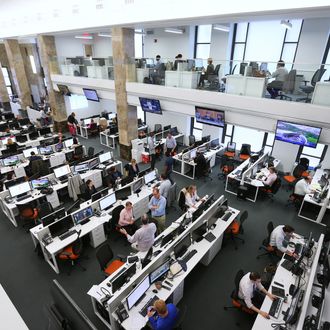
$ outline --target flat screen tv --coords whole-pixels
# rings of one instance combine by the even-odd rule
[[[201,107],[195,106],[195,118],[197,122],[204,124],[206,124],[219,127],[224,127],[225,123],[225,115],[224,111],[212,109]]]
[[[96,90],[92,89],[83,88],[83,91],[85,96],[87,100],[98,102],[100,101],[97,93]]]
[[[161,109],[159,100],[154,99],[142,98],[140,96],[139,100],[143,111],[152,113],[157,114],[162,114],[162,110]]]
[[[322,129],[317,127],[289,122],[278,120],[275,135],[275,139],[281,141],[299,145],[314,148],[316,148]]]
[[[57,86],[59,90],[62,95],[71,96],[71,93],[68,87],[68,86],[60,84],[57,84]]]

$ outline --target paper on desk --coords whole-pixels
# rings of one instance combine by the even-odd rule
[[[26,175],[25,169],[24,166],[21,166],[14,169],[15,176],[16,178],[25,177]]]

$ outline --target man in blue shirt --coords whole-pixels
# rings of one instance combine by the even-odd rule
[[[152,218],[156,221],[157,227],[159,232],[161,232],[165,230],[166,214],[166,198],[162,196],[161,195],[158,188],[156,187],[154,188],[153,189],[153,195],[149,202],[148,206],[151,211]]]
[[[165,301],[159,299],[155,301],[154,306],[150,308],[148,312],[148,316],[151,327],[155,330],[169,330],[173,329],[178,318],[178,311],[175,305],[173,304],[166,304]]]

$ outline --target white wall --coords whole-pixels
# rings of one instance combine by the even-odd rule
[[[93,57],[105,57],[112,56],[112,38],[103,37],[99,37],[97,36],[95,37],[94,38],[94,52]]]
[[[272,156],[280,160],[281,161],[277,169],[282,172],[291,172],[296,159],[299,147],[300,146],[275,140],[272,153]]]
[[[163,59],[167,58],[173,61],[176,55],[180,53],[183,55],[183,58],[192,58],[193,42],[191,46],[191,37],[190,39],[191,29],[187,26],[183,34],[178,34],[168,33],[163,30],[165,29],[153,29],[154,35],[146,34],[144,41],[144,56],[154,58],[159,54]],[[157,40],[157,42],[154,41]]]
[[[211,135],[211,139],[215,139],[219,138],[220,144],[222,136],[223,128],[216,127],[211,125],[203,124],[202,135],[203,136]]]

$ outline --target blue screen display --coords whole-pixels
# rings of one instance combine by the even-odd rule
[[[142,109],[144,111],[157,114],[162,114],[162,110],[161,109],[159,100],[144,98],[139,98]]]

